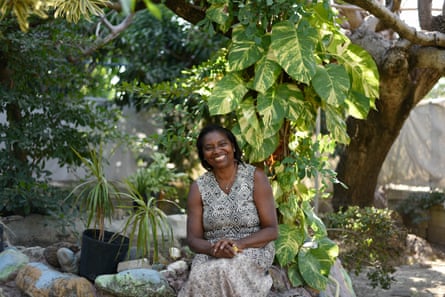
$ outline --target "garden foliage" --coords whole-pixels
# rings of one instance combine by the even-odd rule
[[[395,271],[395,266],[401,263],[406,247],[406,243],[407,231],[401,223],[397,213],[389,209],[377,209],[373,207],[360,208],[356,206],[352,206],[347,209],[336,213],[331,213],[326,216],[324,220],[329,231],[330,237],[336,240],[341,248],[339,256],[344,266],[347,270],[358,274],[363,271],[367,270],[367,275],[373,287],[379,286],[383,288],[388,289],[394,280],[391,274]]]

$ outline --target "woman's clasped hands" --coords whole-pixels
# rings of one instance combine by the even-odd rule
[[[212,245],[212,254],[214,257],[221,258],[232,258],[237,254],[242,252],[242,250],[237,244],[235,241],[226,239],[222,239]]]

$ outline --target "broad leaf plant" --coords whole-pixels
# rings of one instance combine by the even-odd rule
[[[314,198],[322,195],[328,182],[337,182],[335,172],[329,170],[326,155],[333,152],[334,143],[348,144],[349,139],[346,129],[346,117],[366,118],[378,95],[378,73],[374,61],[364,50],[350,42],[338,25],[341,21],[330,7],[328,1],[245,1],[211,0],[206,19],[200,25],[231,34],[231,42],[225,56],[227,66],[207,100],[211,116],[227,116],[233,119],[233,130],[241,141],[249,162],[265,163],[270,174],[280,219],[280,236],[276,243],[278,263],[287,270],[288,278],[293,286],[307,285],[319,290],[325,289],[329,279],[329,272],[338,254],[338,247],[328,238],[325,226],[313,209]],[[324,136],[314,133],[319,114],[323,115]],[[322,184],[317,188],[307,187],[305,181],[321,176]]]

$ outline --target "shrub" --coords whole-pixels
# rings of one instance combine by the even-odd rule
[[[340,249],[339,257],[347,270],[353,272],[357,275],[365,268],[369,268],[367,276],[374,288],[378,286],[388,289],[394,279],[391,275],[394,271],[406,248],[406,239],[407,233],[404,227],[400,223],[395,211],[387,209],[377,209],[373,207],[360,208],[356,206],[352,206],[347,209],[336,213],[330,213],[324,218],[330,237],[338,242]]]
[[[434,191],[430,192],[414,192],[408,196],[408,198],[399,203],[396,207],[396,209],[401,215],[404,219],[405,224],[411,223],[415,225],[418,225],[423,222],[428,220],[429,218],[428,210],[433,206],[445,202],[445,193]]]
[[[54,214],[66,211],[64,203],[64,200],[69,190],[60,187],[52,186],[47,183],[27,180],[23,180],[13,187],[5,187],[0,193],[0,215],[5,216],[15,214],[26,216],[32,213],[46,215],[54,215]]]

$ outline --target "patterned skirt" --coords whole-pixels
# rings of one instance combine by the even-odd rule
[[[193,263],[189,277],[183,288],[179,292],[178,297],[266,297],[271,289],[272,283],[272,279],[265,267],[249,257],[241,253],[230,259],[223,258],[215,259],[207,256],[199,259],[200,254],[198,254]]]

